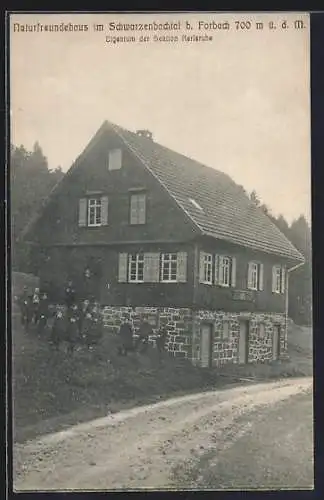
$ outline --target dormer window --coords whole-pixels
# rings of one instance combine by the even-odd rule
[[[203,211],[203,208],[197,203],[199,202],[195,202],[197,201],[191,198],[189,198],[189,200],[194,207],[201,211]]]
[[[113,149],[109,151],[108,165],[108,169],[109,171],[116,170],[120,169],[122,165],[122,153],[121,149]]]

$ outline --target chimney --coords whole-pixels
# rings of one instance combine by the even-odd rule
[[[136,131],[136,134],[141,137],[144,137],[148,139],[153,140],[153,137],[152,132],[146,129],[140,129]]]

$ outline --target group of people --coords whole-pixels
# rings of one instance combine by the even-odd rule
[[[67,342],[69,351],[73,351],[77,344],[83,344],[90,348],[100,340],[103,332],[103,320],[99,303],[90,298],[81,300],[77,296],[73,283],[69,281],[64,291],[64,305],[55,309],[54,313],[51,313],[48,295],[46,292],[41,292],[39,288],[35,288],[33,293],[29,293],[25,286],[19,301],[21,313],[21,320],[26,332],[32,323],[36,326],[38,335],[42,335],[48,324],[48,320],[52,316],[50,339],[53,345],[58,349],[61,342]],[[147,316],[144,315],[136,335],[129,319],[120,326],[118,353],[125,356],[130,352],[137,351],[146,352],[149,343],[149,339],[153,334],[153,330]],[[158,333],[156,340],[156,347],[160,353],[164,350],[168,332],[162,328]]]
[[[48,296],[46,292],[41,293],[39,288],[35,288],[33,293],[29,293],[28,287],[24,286],[22,294],[19,299],[19,303],[21,315],[21,322],[25,330],[28,331],[31,324],[37,325],[36,326],[39,334],[41,334],[45,327],[47,323],[49,315],[49,303]]]
[[[58,309],[55,314],[51,334],[51,341],[57,349],[62,341],[68,342],[68,346],[69,351],[73,351],[77,344],[84,344],[90,349],[99,341],[102,335],[103,322],[99,304],[92,300],[86,299],[79,303],[75,302],[67,304],[62,308]]]
[[[33,292],[29,293],[28,288],[24,287],[23,292],[19,299],[19,303],[21,315],[21,322],[26,332],[28,332],[32,324],[36,327],[38,335],[41,337],[49,323],[49,319],[52,317],[50,339],[53,345],[58,348],[61,342],[67,342],[71,352],[77,344],[86,344],[89,348],[98,342],[102,335],[102,317],[99,304],[93,299],[85,299],[81,300],[77,298],[75,290],[71,281],[65,287],[64,305],[55,309],[54,313],[51,313],[48,295],[46,292],[41,292],[39,288],[35,288]]]
[[[147,316],[144,316],[142,320],[138,331],[135,338],[133,329],[129,320],[126,320],[121,326],[119,332],[120,343],[119,350],[119,354],[126,356],[129,352],[136,351],[146,352],[149,342],[149,337],[153,335],[153,330],[151,325],[148,320]],[[160,330],[156,339],[156,346],[159,352],[164,351],[167,337],[167,330],[162,328]]]

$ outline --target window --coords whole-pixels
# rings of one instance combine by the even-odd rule
[[[142,193],[138,194],[132,194],[130,197],[130,224],[134,225],[139,224],[145,224],[146,220],[146,195],[145,193]]]
[[[220,286],[227,287],[236,287],[236,258],[228,256],[219,255],[215,257],[215,280]]]
[[[178,259],[177,257],[177,253],[164,253],[162,254],[161,263],[161,281],[166,282],[176,282],[177,280],[177,263]]]
[[[118,258],[118,282],[123,283],[131,282],[136,283],[155,283],[159,282],[174,283],[185,283],[187,280],[187,252],[167,253],[161,254],[158,252],[146,252],[144,253],[137,253],[131,254],[123,253],[119,253]]]
[[[223,286],[230,286],[230,272],[231,260],[229,257],[225,257],[221,256],[219,262],[219,284]]]
[[[90,227],[96,227],[106,225],[108,224],[108,196],[96,196],[92,195],[91,197],[81,198],[79,201],[79,213],[78,226],[83,227],[87,226]]]
[[[101,198],[92,198],[88,199],[88,226],[97,226],[101,225],[101,215],[102,213]]]
[[[121,168],[122,164],[122,153],[121,149],[113,149],[109,151],[108,168],[108,170],[117,170]]]
[[[144,280],[144,254],[130,254],[129,257],[129,277],[128,275],[129,282],[143,282]]]
[[[285,287],[285,268],[279,265],[275,266],[273,266],[272,285],[272,289],[273,293],[277,293],[280,294],[284,293]]]
[[[259,336],[260,338],[264,338],[265,336],[265,325],[264,323],[260,323],[259,326]]]
[[[202,264],[201,262],[202,270],[201,268],[202,276],[202,282],[208,284],[212,284],[212,268],[213,258],[212,254],[210,254],[202,253]]]
[[[257,262],[250,262],[248,266],[248,288],[252,290],[263,290],[263,264],[261,264]]]

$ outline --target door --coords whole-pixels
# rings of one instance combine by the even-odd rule
[[[212,325],[210,324],[202,324],[201,327],[201,366],[204,367],[209,367],[211,366],[212,358]]]
[[[239,363],[242,364],[246,364],[248,361],[248,341],[249,329],[249,325],[248,321],[240,321],[240,327],[239,340],[238,353]]]
[[[280,353],[280,328],[278,325],[274,325],[273,332],[273,347],[272,351],[273,357],[272,355],[273,360],[278,360]]]

